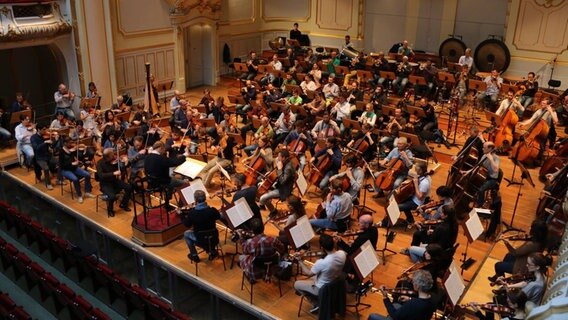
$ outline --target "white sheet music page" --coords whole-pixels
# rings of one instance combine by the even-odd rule
[[[248,220],[253,217],[253,213],[250,207],[245,198],[240,198],[234,202],[233,206],[226,210],[226,214],[232,225],[236,228],[240,225]]]
[[[296,220],[296,225],[289,229],[290,234],[294,243],[295,247],[298,248],[302,246],[313,238],[315,234],[307,216],[302,216]]]
[[[360,247],[361,251],[354,257],[354,261],[359,271],[364,278],[366,278],[380,263],[375,251],[369,240],[368,240]]]
[[[302,172],[298,172],[298,177],[296,181],[296,184],[302,196],[305,195],[308,185],[306,180]]]
[[[474,208],[470,211],[469,215],[469,219],[465,222],[465,224],[472,239],[472,240],[476,240],[483,233],[484,229],[477,212],[478,208]]]
[[[182,164],[174,169],[174,172],[184,176],[189,177],[193,179],[195,179],[197,176],[207,164],[206,162],[201,161],[191,158],[186,158],[186,161]]]
[[[197,180],[192,181],[190,185],[180,190],[183,197],[185,201],[188,205],[195,203],[194,194],[195,191],[200,190],[204,191],[206,195],[206,197],[209,197],[209,194],[203,183],[201,179],[197,179]]]
[[[400,211],[398,207],[398,204],[394,198],[394,196],[390,196],[392,197],[389,200],[389,204],[387,208],[387,213],[391,222],[391,225],[394,226],[398,220],[400,216]]]
[[[452,261],[452,263],[449,268],[450,273],[448,277],[444,282],[444,286],[453,305],[457,304],[465,289],[465,285],[455,262],[456,261]]]

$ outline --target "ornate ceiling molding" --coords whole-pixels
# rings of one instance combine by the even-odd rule
[[[539,6],[545,7],[546,8],[555,7],[560,5],[565,1],[563,0],[535,0],[535,3]]]
[[[173,6],[170,10],[170,15],[186,15],[194,12],[195,11],[199,12],[198,15],[203,15],[208,13],[215,14],[219,13],[221,9],[221,1],[219,0],[176,0]]]
[[[71,24],[65,20],[61,13],[60,8],[57,2],[51,2],[51,14],[42,16],[36,16],[20,18],[15,17],[12,6],[5,6],[0,9],[0,42],[6,42],[19,41],[57,36],[63,34],[71,32],[72,28]]]

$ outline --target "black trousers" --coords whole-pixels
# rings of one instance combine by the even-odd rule
[[[127,206],[131,199],[132,187],[130,184],[126,183],[121,180],[116,179],[116,180],[110,183],[101,183],[101,189],[102,193],[108,196],[107,205],[109,211],[113,210],[114,203],[117,198],[117,194],[124,190],[124,194],[125,193],[120,205],[123,206]]]

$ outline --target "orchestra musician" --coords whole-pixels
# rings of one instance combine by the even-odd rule
[[[540,109],[535,112],[530,119],[520,122],[519,127],[521,130],[525,127],[532,127],[535,122],[539,119],[545,120],[550,129],[548,135],[547,139],[542,139],[537,159],[542,159],[542,156],[546,147],[546,142],[549,140],[551,147],[556,139],[556,133],[554,129],[558,122],[558,117],[556,111],[552,107],[551,102],[549,97],[545,97],[541,99],[540,105]]]
[[[434,107],[429,102],[427,98],[421,98],[419,103],[419,107],[424,111],[425,115],[418,120],[414,127],[416,133],[421,137],[426,140],[433,140],[433,131],[437,129],[438,123]]]
[[[256,281],[257,277],[255,265],[255,261],[257,263],[273,256],[277,253],[284,254],[286,250],[285,246],[281,243],[277,237],[269,236],[264,234],[264,225],[261,219],[252,218],[249,223],[250,228],[255,235],[251,238],[247,239],[241,238],[242,253],[239,257],[239,265],[250,281]]]
[[[74,93],[67,90],[66,84],[59,84],[58,89],[54,94],[54,98],[56,105],[54,114],[57,114],[59,112],[63,112],[68,120],[74,120],[75,116],[72,109],[72,105],[75,97]]]
[[[189,103],[184,99],[183,99],[179,101],[179,106],[176,110],[173,115],[173,122],[174,126],[180,129],[187,129],[189,124],[189,120],[187,116],[188,109],[189,107]]]
[[[372,126],[370,127],[374,127],[377,119],[377,115],[375,113],[373,104],[369,102],[365,106],[365,110],[362,114],[358,120],[362,126],[366,124]]]
[[[237,104],[236,107],[236,112],[242,114],[246,114],[246,112],[252,108],[251,101],[256,101],[257,99],[257,90],[255,86],[253,85],[251,80],[247,80],[244,84],[246,85],[241,88],[241,96],[243,97],[245,104],[243,105]]]
[[[227,135],[225,128],[221,126],[217,126],[217,130],[218,138],[214,142],[211,147],[216,157],[210,160],[207,164],[201,171],[198,175],[203,179],[204,187],[209,188],[213,177],[216,172],[219,171],[219,166],[226,169],[233,164],[234,152],[233,147],[234,149],[235,143],[234,138]]]
[[[332,102],[333,101],[339,97],[340,93],[340,89],[338,85],[334,82],[335,80],[335,75],[336,74],[332,73],[328,76],[328,83],[324,85],[322,91],[324,95],[324,97],[326,101],[326,106],[330,106]]]
[[[401,108],[397,107],[394,112],[394,115],[390,117],[389,121],[386,126],[386,131],[390,134],[382,136],[379,142],[380,151],[380,155],[385,158],[386,154],[386,150],[393,150],[394,144],[398,145],[397,140],[399,136],[399,132],[406,126],[407,122],[406,118],[403,117],[403,113]]]
[[[65,129],[68,127],[67,120],[66,120],[63,112],[57,112],[56,114],[56,118],[52,121],[49,128],[52,129],[56,129],[58,130]]]
[[[414,188],[414,192],[411,198],[403,202],[398,204],[399,211],[404,212],[406,217],[407,227],[411,227],[414,222],[414,218],[411,212],[423,204],[425,200],[430,197],[430,193],[432,184],[432,180],[431,179],[427,172],[427,164],[424,162],[419,162],[414,165],[417,176],[412,179],[412,181]],[[387,214],[383,220],[383,227],[388,223],[388,216]]]
[[[53,190],[53,187],[51,183],[51,177],[50,173],[55,173],[57,170],[57,160],[54,158],[51,150],[53,141],[49,129],[45,126],[40,126],[37,128],[38,132],[30,137],[30,142],[34,152],[35,160],[34,170],[35,169],[36,180],[41,181],[41,176],[43,171],[45,185],[48,190]],[[48,139],[43,138],[47,135]]]
[[[359,52],[353,59],[352,57],[350,64],[348,65],[349,71],[350,72],[346,74],[345,73],[343,86],[347,88],[350,83],[352,78],[357,76],[357,70],[365,70],[366,66],[366,61],[363,52]]]
[[[33,164],[34,152],[30,139],[36,132],[35,124],[32,123],[29,117],[23,114],[20,114],[20,124],[16,126],[15,131],[15,137],[17,141],[16,148],[19,162],[21,166],[25,165],[30,168]]]
[[[282,62],[280,62],[277,54],[272,55],[272,60],[268,63],[269,67],[270,65],[274,71],[281,71],[283,68]],[[267,72],[264,77],[261,78],[260,81],[261,86],[263,87],[269,84],[270,83],[274,83],[276,79],[276,75],[272,72]]]
[[[514,314],[506,314],[508,313],[501,314],[501,320],[520,320],[525,319],[525,306],[527,301],[527,297],[525,293],[518,289],[514,289],[507,292],[507,303],[508,309],[512,310]],[[471,302],[467,306],[472,308],[475,312],[475,316],[482,320],[490,320],[494,319],[494,311],[502,308],[493,308],[502,306],[495,304],[481,304]],[[485,315],[480,310],[480,308],[487,310]]]
[[[349,48],[353,48],[354,46],[352,42],[351,41],[350,35],[345,35],[344,39],[345,41],[341,48],[340,49],[341,52],[346,49]]]
[[[286,98],[292,95],[292,92],[289,92],[286,87],[288,85],[292,85],[294,86],[298,84],[294,78],[292,73],[286,73],[286,77],[287,78],[283,79],[280,89],[282,92],[281,96],[282,98]]]
[[[356,156],[350,155],[345,158],[346,169],[339,173],[330,177],[329,182],[333,183],[334,180],[338,180],[345,184],[342,180],[347,179],[349,186],[347,189],[343,190],[350,195],[353,203],[358,202],[359,194],[360,189],[361,189],[364,177],[364,173],[363,169],[359,166],[359,162]]]
[[[299,25],[298,23],[294,23],[293,25],[293,29],[291,31],[290,29],[289,37],[290,39],[299,40],[301,36],[301,32],[299,29]]]
[[[112,104],[111,108],[109,109],[114,113],[119,113],[126,112],[130,111],[130,106],[129,106],[126,104],[122,95],[118,95],[116,99],[116,103]]]
[[[273,151],[269,142],[270,140],[265,136],[263,136],[258,139],[257,145],[258,145],[254,152],[249,156],[241,160],[241,163],[245,165],[249,164],[252,160],[259,156],[263,159],[264,163],[264,168],[257,173],[260,173],[257,178],[260,179],[262,178],[262,174],[269,172],[273,169],[274,158],[273,157]]]
[[[210,108],[211,104],[215,102],[215,99],[212,97],[210,89],[207,88],[203,90],[203,95],[197,105],[205,108],[205,115],[208,117],[211,111]]]
[[[485,201],[485,191],[492,188],[499,189],[499,183],[500,159],[495,151],[495,147],[494,143],[490,141],[486,141],[483,145],[483,155],[480,160],[479,165],[483,167],[487,170],[487,178],[480,187],[478,191],[477,197],[477,201],[475,204],[476,207],[482,207]],[[463,174],[467,173],[464,170],[462,173]]]
[[[498,277],[496,283],[501,286],[499,289],[492,291],[498,295],[496,299],[501,302],[501,295],[513,288],[518,288],[527,295],[528,301],[532,301],[535,305],[539,305],[542,299],[546,286],[547,280],[546,275],[548,266],[551,262],[551,258],[545,256],[539,252],[534,252],[529,255],[527,259],[527,265],[528,273],[524,275],[532,276],[535,278],[527,279],[517,282],[508,282],[506,277]],[[515,274],[509,278],[514,278],[517,274]],[[517,276],[521,276],[524,274],[519,274]]]
[[[539,84],[536,80],[535,72],[529,72],[525,81],[520,84],[522,90],[520,94],[519,102],[524,106],[523,110],[524,110],[533,104],[535,96],[539,88]],[[517,113],[520,119],[522,119],[522,113]]]
[[[467,73],[472,70],[474,61],[472,56],[472,52],[471,48],[467,48],[464,53],[465,54],[459,57],[458,63],[462,68],[463,72]],[[467,66],[467,69],[464,69],[464,66]]]
[[[415,94],[423,97],[432,98],[435,91],[436,82],[437,78],[438,70],[433,64],[431,59],[427,59],[425,63],[419,65],[417,73],[418,76],[422,76],[426,82],[426,85],[421,85],[417,82],[414,87],[415,89]]]
[[[133,139],[133,145],[128,148],[127,155],[128,162],[130,165],[130,181],[134,181],[138,176],[138,174],[144,170],[144,161],[147,155],[147,151],[144,145],[144,138],[141,136],[135,136]]]
[[[303,120],[299,120],[294,123],[295,129],[290,132],[286,137],[283,143],[284,143],[285,148],[289,149],[299,161],[299,171],[302,172],[306,164],[306,158],[305,151],[312,149],[314,144],[311,136],[306,129],[306,125]],[[299,151],[291,149],[297,148],[300,142],[306,146],[301,150]]]
[[[311,131],[312,138],[316,140],[320,139],[324,139],[328,137],[337,136],[340,134],[340,129],[336,122],[332,120],[330,115],[327,111],[323,113],[322,120],[318,121],[314,126]]]
[[[283,141],[284,141],[290,132],[294,128],[294,124],[296,120],[296,116],[291,110],[290,105],[287,104],[285,108],[279,116],[274,125],[276,129],[275,130],[275,134],[273,138],[272,145],[273,150]],[[299,98],[300,100],[299,104],[301,104],[301,100],[298,90],[295,90],[293,98],[292,96],[290,99]]]
[[[89,82],[88,85],[88,89],[86,95],[87,98],[95,98],[100,96],[98,93],[96,85],[94,82]]]
[[[381,71],[390,71],[390,66],[387,59],[386,60],[385,55],[383,51],[380,51],[378,55],[375,59],[373,64],[371,68],[372,76],[373,74],[373,79],[368,79],[369,82],[373,87],[378,86],[383,86],[386,79],[381,77],[380,74]]]
[[[175,90],[174,92],[174,96],[171,98],[169,106],[170,110],[171,113],[175,113],[180,104],[181,103],[179,103],[182,98],[181,96],[181,92],[179,90]]]
[[[256,143],[252,143],[245,147],[242,145],[239,147],[244,147],[244,151],[249,157],[258,147],[258,141],[263,137],[267,138],[268,141],[270,141],[274,135],[274,131],[270,123],[270,119],[265,116],[260,119],[260,126],[256,131],[254,135],[254,140],[256,140]]]
[[[11,135],[10,131],[9,131],[2,127],[2,122],[4,111],[1,107],[0,110],[0,141],[4,144],[10,139]]]
[[[413,262],[424,262],[425,244],[438,244],[445,250],[451,249],[457,240],[458,232],[458,224],[456,216],[456,212],[453,206],[443,206],[441,218],[443,221],[433,229],[427,228],[423,228],[414,232],[412,239],[411,245],[409,248],[401,250],[401,253],[409,255]]]
[[[273,225],[279,230],[279,240],[287,246],[290,245],[289,240],[285,233],[285,228],[291,225],[301,217],[306,215],[305,207],[301,199],[297,196],[292,194],[286,199],[287,209],[287,216],[285,219],[286,221],[283,227],[278,221],[274,221]]]
[[[491,75],[486,77],[483,81],[487,86],[485,91],[478,93],[477,99],[482,105],[484,104],[491,103],[491,105],[495,105],[497,103],[500,90],[503,83],[503,78],[500,77],[500,73],[495,69],[491,71]]]
[[[10,108],[10,112],[15,113],[13,112],[18,112],[27,110],[31,110],[32,108],[31,104],[24,98],[24,96],[22,92],[17,92],[16,95],[16,100],[11,104]]]
[[[290,154],[288,150],[280,150],[276,162],[277,179],[276,188],[262,195],[259,201],[262,210],[265,206],[269,211],[271,217],[277,214],[276,210],[272,203],[272,199],[278,198],[284,201],[292,192],[293,187],[296,180],[296,172],[290,158]]]
[[[513,89],[509,89],[507,93],[506,98],[502,100],[499,107],[495,113],[499,116],[503,116],[504,112],[510,108],[518,115],[520,114],[522,116],[523,113],[525,108],[515,96],[515,93]]]
[[[255,78],[258,72],[258,66],[260,62],[255,51],[251,51],[249,54],[249,58],[247,59],[246,64],[248,71],[249,72],[243,73],[240,77],[241,82],[246,80],[249,81]]]
[[[516,248],[511,245],[510,242],[504,239],[504,243],[508,250],[508,252],[502,261],[496,263],[494,268],[496,273],[488,278],[491,282],[495,282],[499,277],[504,276],[505,273],[514,274],[524,273],[528,272],[527,263],[528,256],[532,253],[537,252],[542,252],[546,247],[548,232],[548,228],[546,222],[538,220],[535,220],[531,225],[530,232],[529,230],[530,239],[524,242],[520,247]]]
[[[391,150],[388,155],[384,159],[379,161],[379,165],[383,167],[389,163],[394,159],[400,159],[403,163],[403,170],[396,177],[392,188],[393,190],[397,188],[408,176],[408,172],[412,166],[414,159],[413,155],[411,151],[408,147],[408,143],[406,137],[400,137],[397,141],[397,147]],[[379,198],[385,196],[384,192],[375,184],[375,190],[378,192],[372,198]],[[382,172],[378,172],[374,174],[376,176]]]
[[[171,132],[171,137],[166,140],[165,145],[167,156],[170,158],[174,158],[184,153],[189,150],[188,145],[190,143],[190,139],[186,137],[182,137],[182,133],[180,129],[174,128]]]
[[[436,202],[425,204],[416,208],[418,212],[427,222],[428,220],[433,221],[438,220],[442,218],[443,210],[444,206],[453,206],[454,202],[452,198],[452,194],[453,192],[451,188],[446,186],[439,186],[436,190],[436,195],[438,196],[439,200]],[[429,208],[424,209],[422,208],[429,205]],[[420,224],[420,221],[415,223]]]
[[[92,136],[99,143],[101,138],[101,133],[98,128],[98,124],[97,121],[100,117],[100,110],[90,106],[88,104],[84,104],[82,109],[80,113],[80,119],[83,123],[83,128],[87,130],[88,133],[87,136]]]
[[[331,158],[331,165],[324,175],[320,182],[318,187],[322,190],[323,194],[327,193],[329,188],[328,184],[330,177],[338,173],[342,163],[342,154],[341,150],[338,145],[338,139],[335,137],[329,137],[326,141],[326,147],[323,149],[315,153],[310,160],[311,163],[314,164],[316,159],[325,154]]]
[[[433,279],[430,273],[424,270],[415,270],[412,276],[413,291],[418,292],[418,297],[411,299],[402,295],[398,300],[404,303],[401,304],[392,302],[388,296],[384,284],[379,289],[384,298],[383,300],[389,316],[385,316],[374,313],[369,316],[369,320],[403,319],[422,320],[427,320],[431,319],[436,307],[431,295],[431,291],[434,285]]]
[[[347,93],[340,93],[338,102],[330,109],[330,114],[335,116],[335,120],[339,125],[340,131],[342,134],[345,130],[345,126],[343,123],[343,119],[350,119],[351,112],[352,106],[347,99]]]
[[[79,144],[79,140],[90,137],[88,131],[83,127],[83,123],[81,120],[77,120],[75,128],[70,131],[69,135],[78,145],[80,151],[79,154],[79,159],[84,165],[89,166],[93,163],[93,161],[95,154],[95,148],[92,146],[87,146]]]
[[[382,85],[377,85],[373,92],[373,93],[370,98],[370,101],[373,105],[375,112],[376,113],[380,115],[382,114],[382,110],[381,109],[383,105],[387,105],[388,103],[387,95]]]
[[[59,155],[59,166],[61,171],[61,175],[69,180],[73,183],[78,199],[78,203],[83,203],[83,195],[81,191],[80,180],[82,177],[84,180],[84,187],[85,191],[84,196],[87,198],[95,198],[95,195],[91,194],[92,189],[90,173],[80,167],[80,162],[78,158],[78,147],[70,137],[63,137],[63,148]]]
[[[218,253],[216,247],[219,242],[219,237],[215,222],[221,218],[219,210],[208,205],[206,201],[206,193],[202,190],[196,190],[194,193],[195,207],[181,213],[180,216],[182,222],[186,227],[191,229],[185,231],[183,236],[190,253],[187,255],[190,260],[199,264],[200,259],[196,249],[196,245],[204,249],[208,252],[208,259],[212,260],[218,256]],[[205,239],[203,231],[213,231],[213,238],[210,240]]]
[[[325,234],[321,234],[319,240],[319,244],[326,253],[325,257],[320,259],[315,262],[311,269],[307,267],[303,261],[299,260],[298,262],[303,274],[309,277],[308,279],[295,281],[294,286],[295,290],[306,296],[313,306],[310,312],[317,312],[319,309],[318,299],[319,291],[324,285],[329,283],[340,277],[347,257],[345,251],[341,250],[335,250],[335,244],[333,238]]]
[[[100,187],[102,193],[107,196],[107,213],[109,217],[114,217],[114,202],[116,201],[118,193],[124,192],[119,208],[126,212],[130,212],[129,204],[132,193],[132,185],[121,180],[122,172],[125,168],[124,163],[118,158],[114,149],[107,148],[103,150],[103,158],[97,162],[97,175]]]
[[[261,222],[262,220],[260,209],[256,201],[257,188],[256,184],[250,186],[245,184],[246,180],[246,176],[242,173],[237,173],[231,176],[233,184],[235,185],[236,190],[233,195],[232,202],[233,203],[239,199],[244,198],[248,204],[250,208],[253,213],[253,218],[258,218]],[[248,227],[250,228],[250,224]]]
[[[357,133],[347,145],[347,147],[352,149],[356,143],[362,139],[368,143],[368,147],[362,154],[358,149],[356,153],[357,157],[361,157],[367,161],[371,161],[374,155],[376,149],[376,145],[375,141],[378,139],[374,133],[372,132],[373,128],[370,124],[367,123],[362,125],[360,130]]]
[[[477,154],[478,155],[483,154],[483,145],[485,141],[485,139],[482,132],[480,132],[479,128],[474,125],[469,128],[469,135],[464,144],[463,143],[464,148],[458,152],[458,154],[451,157],[452,161],[457,159],[457,155],[461,154],[466,147],[472,145],[472,147],[476,150]]]
[[[327,62],[327,72],[329,77],[331,77],[333,74],[335,79],[335,66],[341,65],[340,64],[341,60],[338,54],[337,55],[337,51],[333,50],[330,54],[330,57]]]
[[[106,110],[104,113],[104,122],[99,130],[102,132],[101,143],[104,147],[104,145],[107,141],[110,134],[113,133],[118,132],[120,135],[121,128],[119,122],[118,124],[118,119],[116,119],[114,113],[110,110]]]
[[[412,68],[409,63],[409,58],[405,55],[400,63],[399,63],[395,72],[396,74],[396,79],[393,80],[392,85],[397,92],[399,96],[403,96],[405,88],[409,80],[409,76],[412,72]]]
[[[456,84],[454,88],[455,92],[459,98],[460,105],[464,106],[465,102],[465,98],[468,92],[469,84],[469,69],[470,71],[468,64],[463,64],[460,71],[456,72],[455,76],[456,82]]]
[[[414,53],[407,40],[403,40],[401,47],[400,45],[397,51],[397,54],[400,55],[408,57],[412,57],[414,54]]]
[[[306,74],[303,81],[299,84],[302,90],[302,99],[308,101],[307,97],[309,92],[313,92],[317,90],[319,87],[317,83],[315,82],[310,74]]]
[[[330,192],[327,195],[325,200],[321,205],[324,210],[319,216],[321,217],[310,219],[310,223],[313,228],[320,229],[338,230],[341,232],[347,230],[347,224],[350,218],[353,208],[353,204],[351,195],[343,191],[343,184],[341,180],[335,179],[331,184]]]
[[[312,77],[316,86],[316,89],[318,89],[322,86],[321,84],[322,74],[322,70],[321,72],[320,67],[316,62],[318,61],[316,60],[312,65],[311,69],[308,74]]]

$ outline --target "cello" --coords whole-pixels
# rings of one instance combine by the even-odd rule
[[[325,152],[316,159],[310,172],[310,175],[308,179],[308,183],[315,185],[319,185],[325,174],[330,168],[332,164],[332,159],[329,153]]]
[[[513,111],[511,107],[514,102],[515,101],[511,101],[503,113],[501,117],[501,125],[496,129],[494,143],[497,148],[504,146],[506,149],[510,146],[513,140],[513,130],[519,119],[518,115]]]
[[[521,137],[519,142],[515,146],[512,151],[513,154],[517,155],[517,160],[524,164],[534,162],[538,156],[540,147],[545,141],[548,135],[550,128],[547,122],[543,118],[548,111],[543,109],[543,111],[539,117],[533,122],[529,128]]]
[[[568,158],[568,139],[563,139],[556,148],[555,154],[544,161],[543,165],[539,171],[539,179],[544,180],[546,175],[553,173],[561,169],[566,165],[566,161]]]
[[[245,184],[251,186],[256,185],[257,179],[258,177],[264,169],[266,165],[265,161],[261,154],[261,147],[259,146],[256,151],[257,155],[253,159],[249,165],[245,165],[246,167],[245,175],[246,177]]]
[[[394,158],[387,164],[386,169],[378,174],[375,180],[377,187],[384,191],[388,191],[392,190],[395,181],[397,176],[401,173],[405,166],[401,158]]]

